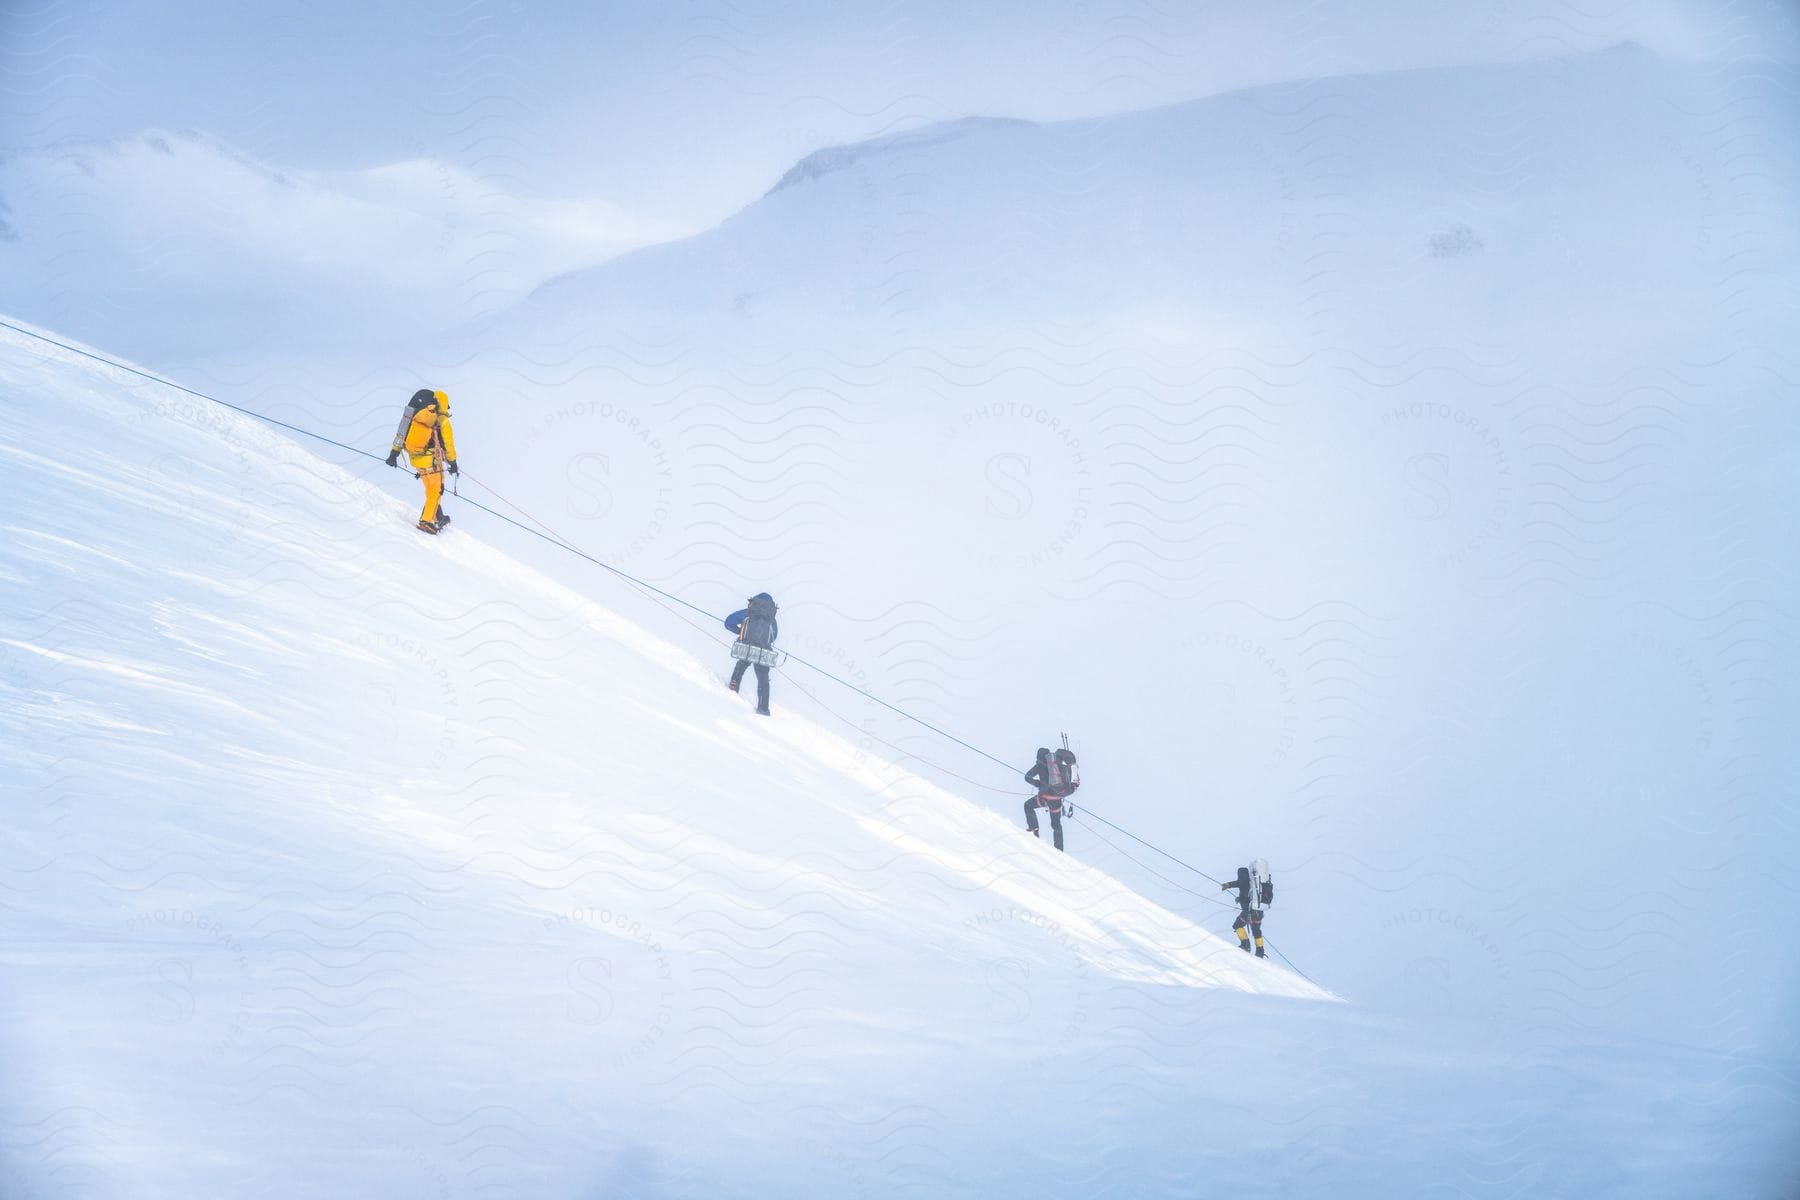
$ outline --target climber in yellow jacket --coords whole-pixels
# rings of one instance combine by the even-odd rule
[[[396,467],[403,452],[425,487],[425,500],[418,524],[420,531],[435,534],[449,523],[449,516],[442,511],[441,498],[445,468],[453,475],[459,474],[449,403],[445,392],[420,388],[410,399],[402,416],[386,463]]]

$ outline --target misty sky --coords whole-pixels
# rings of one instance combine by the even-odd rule
[[[711,223],[757,195],[810,149],[967,114],[1065,118],[1137,109],[1256,84],[1334,74],[1557,54],[1600,48],[1628,37],[1663,52],[1712,57],[1794,56],[1796,10],[1780,2],[1738,7],[1730,24],[1701,4],[1643,0],[1596,13],[1556,0],[1496,5],[1452,5],[1421,0],[1358,2],[1353,21],[1320,6],[1282,13],[1235,3],[1150,4],[1147,0],[1016,0],[976,5],[933,0],[905,4],[531,3],[509,0],[423,4],[278,2],[236,6],[180,0],[152,5],[72,0],[50,6],[6,4],[0,27],[0,71],[15,83],[0,92],[0,151],[124,136],[148,128],[204,130],[277,167],[361,168],[409,158],[434,157],[487,173],[514,195],[601,197],[638,214],[692,226]]]

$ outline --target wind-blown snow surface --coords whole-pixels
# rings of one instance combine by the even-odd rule
[[[785,711],[760,722],[722,688],[712,631],[675,625],[681,648],[516,565],[458,525],[435,541],[409,530],[406,507],[255,423],[7,331],[0,339],[0,440],[6,495],[0,579],[0,721],[7,814],[0,1169],[7,1196],[1200,1196],[1255,1183],[1264,1194],[1697,1195],[1701,1186],[1767,1196],[1777,1151],[1731,1115],[1767,1101],[1690,1089],[1724,1071],[1754,1090],[1765,1068],[1688,1051],[1600,1044],[1549,1066],[1502,1042],[1471,1050],[1469,1031],[1373,1018],[1151,903],[992,815]]]

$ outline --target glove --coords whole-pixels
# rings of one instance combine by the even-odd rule
[[[399,450],[392,450],[385,460],[388,467],[397,467]]]
[[[448,470],[451,475],[459,475],[460,473],[457,461],[452,459],[447,462],[447,466]]]

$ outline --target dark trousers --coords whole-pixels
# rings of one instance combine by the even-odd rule
[[[1042,806],[1048,809],[1055,848],[1061,851],[1064,847],[1062,820],[1062,808],[1060,800],[1050,801],[1035,796],[1025,801],[1024,810],[1028,830],[1035,836],[1039,835],[1039,824],[1037,816],[1037,808]]]
[[[770,681],[769,666],[754,663],[757,680],[758,709],[768,711],[770,699]],[[740,659],[736,663],[730,681],[730,687],[734,692],[738,689],[747,669],[752,665],[749,661]]]

